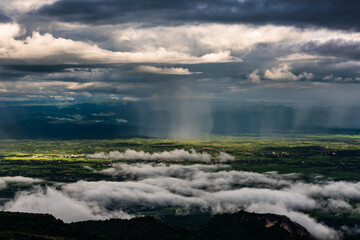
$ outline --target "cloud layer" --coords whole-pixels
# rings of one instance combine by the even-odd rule
[[[14,176],[16,177],[0,177],[0,190],[6,188],[8,183],[17,183],[32,184],[41,182],[43,180],[39,179],[31,178],[19,176]]]
[[[153,25],[145,26],[141,23],[113,24],[92,26],[88,24],[56,22],[34,26],[20,22],[0,23],[0,30],[3,34],[0,44],[0,83],[1,101],[60,101],[64,99],[74,101],[81,99],[120,100],[126,98],[152,102],[158,99],[217,99],[227,101],[259,101],[274,102],[273,97],[283,104],[289,102],[288,98],[299,95],[298,101],[301,105],[307,98],[321,105],[342,101],[342,92],[346,92],[351,99],[348,104],[355,104],[358,96],[343,87],[332,88],[337,94],[326,94],[328,99],[317,99],[300,96],[303,92],[297,90],[306,88],[312,92],[310,96],[317,96],[335,84],[357,84],[360,77],[358,73],[359,60],[356,47],[360,42],[360,32],[339,29],[300,27],[296,25],[278,25],[274,24],[252,25],[241,23],[231,24],[211,22],[195,23],[188,22],[178,25]],[[275,92],[279,88],[290,90],[280,95]],[[295,94],[287,94],[291,89]],[[185,114],[192,115],[197,113],[191,112]],[[39,1],[40,6],[45,2]]]
[[[4,24],[0,24],[0,32],[5,34],[0,42],[0,60],[6,64],[52,65],[71,64],[98,64],[121,63],[144,63],[148,62],[153,63],[173,63],[192,64],[201,63],[224,62],[232,61],[233,57],[231,57],[229,51],[212,52],[198,56],[194,56],[183,52],[174,51],[161,47],[144,50],[140,52],[116,51],[112,51],[101,48],[94,44],[62,38],[57,38],[49,33],[41,34],[35,31],[29,36],[24,39],[16,39],[25,33],[19,24],[9,23]]]
[[[93,154],[88,155],[89,158],[100,159],[104,159],[127,160],[134,160],[157,161],[178,161],[187,160],[199,162],[211,162],[212,156],[206,152],[200,153],[196,152],[193,148],[189,151],[182,149],[177,149],[170,151],[158,152],[152,153],[141,151],[137,151],[128,149],[124,152],[115,151],[111,151],[108,153],[100,152]],[[216,159],[221,162],[225,162],[234,160],[234,157],[224,152],[220,152],[218,157]]]
[[[181,212],[197,210],[215,213],[235,212],[241,209],[262,213],[268,212],[285,215],[307,228],[317,239],[339,239],[342,229],[333,230],[303,212],[313,210],[332,212],[346,211],[352,213],[358,211],[353,202],[360,199],[360,182],[336,182],[323,179],[319,179],[312,183],[306,183],[300,180],[297,174],[288,174],[282,175],[275,172],[261,173],[227,170],[227,165],[191,165],[187,166],[158,164],[132,164],[118,163],[109,168],[96,173],[113,176],[115,181],[102,181],[94,182],[80,181],[75,183],[63,184],[57,189],[50,187],[44,188],[36,187],[32,190],[19,192],[14,199],[5,204],[4,209],[10,211],[43,212],[49,213],[68,222],[92,219],[121,218],[128,218],[137,215],[139,209],[151,209],[165,207],[177,207]],[[115,180],[119,178],[128,180],[119,182]]]
[[[86,100],[91,102],[110,101],[121,104],[125,98],[157,104],[159,99],[166,103],[170,100],[188,99],[197,104],[196,99],[211,101],[215,98],[222,109],[229,102],[235,106],[243,103],[262,102],[278,104],[306,104],[310,101],[322,105],[344,104],[352,106],[358,104],[359,56],[360,31],[357,10],[358,2],[349,0],[314,1],[257,0],[227,1],[214,0],[170,2],[159,0],[140,1],[88,0],[46,0],[10,1],[0,0],[0,102],[11,102],[19,104],[30,101],[39,104],[70,101],[75,102]],[[211,112],[207,111],[199,118],[196,109],[188,108],[183,111],[186,117],[178,117],[182,123],[191,117],[211,120]],[[303,89],[307,89],[310,96],[305,96]],[[348,100],[343,104],[344,95]]]

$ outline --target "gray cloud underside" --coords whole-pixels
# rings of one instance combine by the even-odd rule
[[[3,13],[1,9],[0,10],[0,23],[5,22],[10,22],[11,20],[8,16]]]
[[[307,210],[318,209],[325,211],[342,211],[355,212],[360,211],[350,202],[360,200],[360,184],[356,182],[334,182],[319,178],[316,183],[306,183],[301,181],[296,174],[279,175],[275,171],[262,174],[250,172],[220,170],[228,167],[224,165],[195,165],[187,166],[158,164],[154,165],[140,164],[114,164],[112,168],[97,173],[123,178],[134,179],[123,182],[109,182],[105,181],[93,182],[81,181],[69,184],[63,184],[59,191],[49,187],[44,189],[37,187],[30,191],[22,191],[12,200],[5,204],[4,209],[11,211],[40,212],[50,213],[68,222],[91,219],[124,218],[133,217],[134,208],[140,207],[147,208],[171,206],[186,209],[196,208],[215,213],[234,212],[242,209],[258,212],[270,212],[285,215],[304,226],[318,239],[338,239],[341,229],[336,231],[319,222],[302,212]]]
[[[360,47],[359,42],[355,41],[347,41],[343,39],[339,38],[340,39],[333,39],[323,43],[320,43],[315,41],[311,41],[303,46],[303,50],[304,52],[308,52],[313,54],[317,54],[325,56],[330,56],[341,57],[349,59],[359,60],[360,58]]]
[[[278,0],[274,1],[266,0],[223,1],[217,0],[216,1],[204,0],[194,2],[189,0],[172,2],[162,0],[140,1],[130,1],[126,0],[118,1],[111,0],[101,1],[88,1],[60,0],[50,5],[45,6],[33,13],[44,17],[96,24],[112,23],[141,22],[146,22],[150,24],[176,24],[189,21],[202,22],[248,23],[259,24],[273,23],[278,24],[314,25],[349,29],[359,27],[359,19],[358,10],[360,6],[358,1],[351,0],[339,1],[341,0],[318,1],[294,1]]]

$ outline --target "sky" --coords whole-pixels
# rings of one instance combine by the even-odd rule
[[[116,125],[132,125],[138,134],[149,135],[162,135],[164,131],[175,137],[193,132],[216,132],[220,125],[229,125],[226,131],[218,129],[219,133],[234,132],[241,124],[235,123],[239,117],[252,116],[242,122],[243,128],[251,128],[247,122],[254,118],[271,119],[280,115],[293,116],[275,120],[295,128],[315,118],[316,125],[344,128],[359,128],[360,76],[360,2],[347,0],[291,0],[201,0],[197,1],[131,0],[16,0],[10,1],[0,0],[0,107],[4,117],[0,125],[0,135],[5,136],[5,130],[29,122],[31,113],[38,111],[38,120],[48,124],[71,123],[83,124],[110,123]],[[61,113],[60,108],[72,108],[71,113]],[[56,107],[49,112],[36,106]],[[264,129],[262,122],[252,128]],[[26,117],[19,117],[19,106]],[[8,131],[7,137],[15,136],[14,131]],[[271,124],[266,129],[279,129]],[[92,107],[93,112],[87,110],[89,103]],[[218,121],[224,115],[227,120]],[[320,118],[312,115],[322,113]]]

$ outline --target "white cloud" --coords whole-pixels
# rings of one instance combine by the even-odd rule
[[[89,158],[106,159],[110,159],[139,160],[152,160],[150,161],[158,160],[162,160],[166,161],[167,160],[172,161],[189,160],[207,162],[211,161],[211,155],[205,153],[198,153],[193,149],[188,151],[181,149],[180,150],[176,149],[171,151],[169,151],[150,153],[142,151],[137,151],[128,149],[123,153],[116,151],[112,151],[107,154],[102,152],[88,155]]]
[[[224,152],[220,152],[218,158],[220,162],[226,162],[235,160],[236,159],[232,156]]]
[[[0,0],[0,7],[11,13],[24,13],[28,12],[32,10],[35,10],[47,4],[52,4],[56,2],[58,0],[10,0],[12,1],[4,0]]]
[[[240,188],[242,189],[233,190],[221,191],[211,194],[212,197],[214,197],[221,202],[225,203],[225,209],[227,206],[227,204],[232,204],[235,206],[247,206],[254,203],[264,203],[272,205],[278,204],[286,208],[297,210],[302,209],[311,209],[315,208],[316,204],[314,200],[309,198],[308,196],[297,193],[288,192],[279,190],[247,188]]]
[[[348,77],[334,76],[332,75],[328,75],[324,77],[321,79],[325,81],[340,82],[353,82],[358,80],[356,78]]]
[[[337,69],[351,69],[360,67],[360,61],[354,60],[348,60],[350,61],[341,62],[333,64],[332,67],[336,68]]]
[[[157,152],[152,153],[141,151],[137,151],[128,149],[124,152],[115,151],[111,151],[108,153],[100,152],[93,154],[88,155],[89,158],[104,159],[130,160],[138,160],[155,161],[159,160],[164,161],[178,161],[187,160],[203,162],[210,162],[212,158],[211,155],[205,152],[201,153],[196,152],[194,149],[187,151],[183,149],[176,149],[171,151]],[[224,152],[219,152],[219,155],[213,159],[223,162],[232,161],[236,159],[234,157]]]
[[[135,86],[128,84],[119,84],[115,85],[109,82],[89,82],[81,83],[83,82],[61,81],[28,81],[25,79],[18,81],[0,81],[0,93],[29,95],[31,94],[48,95],[59,96],[60,94],[64,94],[75,91],[79,92],[83,91],[88,92],[86,91],[96,90],[98,91],[103,90],[107,90],[110,92],[114,92],[134,88]],[[131,99],[130,97],[127,99],[122,99],[130,101]]]
[[[249,78],[251,82],[256,83],[260,83],[261,81],[261,79],[259,73],[259,69],[254,70],[251,74],[248,75],[248,79]]]
[[[125,119],[116,119],[116,122],[121,123],[126,123],[129,121]]]
[[[139,100],[140,99],[136,97],[132,97],[128,96],[127,97],[123,97],[122,100],[126,101],[135,102]],[[115,97],[114,99],[116,99]]]
[[[283,80],[287,81],[291,80],[294,81],[302,79],[311,79],[315,76],[311,73],[304,72],[298,75],[296,75],[293,73],[291,71],[292,68],[290,64],[286,63],[284,63],[269,69],[265,70],[264,77],[268,79],[275,80]]]
[[[341,199],[330,199],[328,202],[328,207],[332,209],[343,209],[352,210],[352,206],[348,203],[345,201]]]
[[[316,61],[326,59],[334,59],[334,57],[322,56],[308,54],[300,53],[294,53],[296,54],[292,54],[285,56],[276,58],[277,60],[282,61]]]
[[[329,81],[327,80],[331,80],[335,77],[332,75],[328,75],[322,78],[324,79],[322,80]]]
[[[179,75],[186,75],[195,74],[199,72],[193,73],[195,72],[190,72],[189,69],[185,68],[162,68],[158,67],[141,65],[141,66],[136,67],[136,72],[151,73],[156,74],[160,74]]]
[[[167,26],[161,26],[146,28],[141,28],[134,26],[125,26],[119,30],[115,31],[115,40],[117,40],[119,45],[125,45],[130,48],[137,49],[146,49],[155,48],[161,46],[177,51],[186,52],[192,52],[196,50],[202,50],[221,51],[228,50],[246,53],[255,47],[258,43],[276,43],[281,42],[290,44],[311,41],[324,42],[341,37],[346,40],[360,40],[360,33],[351,33],[343,31],[336,31],[325,29],[315,29],[311,28],[303,29],[287,26],[279,26],[269,25],[257,27],[243,24],[235,24],[231,25],[223,24],[199,24],[197,25]]]
[[[252,184],[256,183],[258,187],[273,186],[288,186],[291,182],[283,179],[287,177],[274,173],[258,174],[258,173],[238,171],[215,171],[219,168],[228,168],[228,165],[200,165],[198,164],[186,166],[177,165],[173,164],[168,166],[161,164],[154,165],[144,164],[128,164],[118,163],[120,164],[115,164],[110,168],[99,171],[97,173],[115,176],[125,176],[131,179],[142,179],[162,177],[180,178],[186,180],[188,185],[195,188],[213,190],[219,190],[232,189],[234,185],[250,186]]]
[[[302,192],[305,194],[313,196],[320,196],[340,198],[345,198],[343,197],[351,198],[360,199],[360,182],[353,183],[349,182],[342,181],[339,181],[335,182],[328,182],[316,184],[312,184],[298,183],[292,187],[291,191]]]
[[[45,189],[37,188],[31,192],[24,191],[19,193],[15,198],[15,199],[7,203],[4,207],[5,211],[19,212],[42,213],[47,213],[51,214],[57,218],[59,218],[66,222],[73,222],[87,220],[102,220],[112,218],[122,218],[127,219],[131,217],[131,215],[127,214],[120,210],[109,213],[105,210],[100,208],[96,202],[83,201],[70,198],[59,191],[49,187]]]
[[[0,32],[3,36],[0,40],[0,60],[11,62],[21,61],[21,64],[43,64],[47,65],[56,64],[70,64],[93,63],[171,63],[192,64],[201,63],[224,62],[237,61],[237,59],[231,56],[229,51],[224,51],[212,52],[197,56],[186,53],[166,49],[163,47],[154,48],[141,51],[127,52],[116,52],[104,49],[98,46],[79,41],[75,41],[70,39],[60,38],[56,38],[50,33],[41,34],[38,32],[33,32],[32,35],[23,39],[18,39],[23,33],[19,25],[14,23],[9,24],[0,24]]]
[[[26,183],[31,184],[40,182],[43,180],[39,179],[31,178],[19,176],[14,176],[16,177],[0,177],[0,190],[5,188],[7,187],[7,183]]]
[[[0,32],[2,36],[0,43],[0,55],[3,61],[19,61],[23,64],[70,64],[93,63],[156,63],[189,64],[217,62],[226,62],[241,61],[241,57],[253,50],[259,43],[279,43],[294,46],[312,41],[323,43],[340,38],[347,41],[359,41],[360,34],[347,32],[322,29],[299,29],[294,27],[269,25],[257,27],[241,24],[228,25],[224,24],[208,24],[173,26],[164,26],[144,28],[131,24],[112,26],[113,37],[112,41],[115,45],[115,51],[111,51],[89,43],[54,36],[49,33],[42,34],[33,31],[32,36],[22,39],[25,30],[15,23],[10,24],[0,24]],[[278,60],[303,59],[313,60],[323,58],[299,53],[279,58]],[[186,70],[167,68],[161,70],[157,69],[150,69],[154,72],[163,72],[187,74]],[[77,25],[74,31],[91,28],[84,25]],[[34,1],[30,2],[43,3],[47,1]],[[119,29],[113,32],[114,28]],[[16,1],[18,5],[21,1]]]

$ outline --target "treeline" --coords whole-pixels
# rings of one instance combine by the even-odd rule
[[[67,224],[47,214],[34,214],[20,213],[0,212],[0,239],[49,239],[58,240],[79,239],[110,240],[114,239],[133,240],[137,239],[146,240],[166,240],[170,239],[175,240],[195,240],[244,239],[267,240],[272,239],[276,240],[301,239],[313,239],[305,228],[291,221],[288,217],[271,214],[258,214],[241,211],[234,214],[229,214],[217,215],[212,218],[206,223],[199,226],[185,227],[178,226],[150,217],[144,217],[127,220],[114,219],[102,221],[89,221]]]

